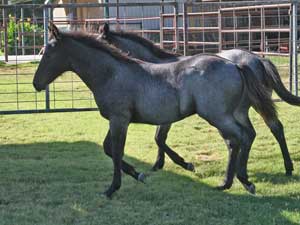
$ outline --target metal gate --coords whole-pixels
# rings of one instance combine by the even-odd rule
[[[104,22],[109,22],[112,28],[134,32],[151,40],[161,47],[176,51],[186,55],[198,53],[215,53],[225,49],[242,48],[253,51],[265,57],[269,57],[277,66],[284,82],[289,89],[298,95],[298,68],[297,64],[298,46],[298,2],[290,1],[247,1],[225,2],[189,3],[175,1],[171,2],[163,2],[157,1],[138,3],[130,3],[130,1],[121,1],[99,4],[94,3],[86,4],[5,5],[0,5],[1,12],[0,43],[2,54],[0,64],[0,114],[33,113],[79,111],[97,110],[92,94],[74,73],[68,72],[51,84],[45,92],[37,93],[32,86],[32,78],[41,57],[43,46],[47,45],[48,35],[47,27],[50,19],[61,29],[68,30],[82,30],[96,33]]]

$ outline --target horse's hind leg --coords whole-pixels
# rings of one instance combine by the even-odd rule
[[[135,170],[134,167],[129,164],[123,160],[122,159],[122,164],[121,166],[123,171],[127,174],[131,176],[137,180],[143,182],[144,182],[145,176],[143,173],[140,173]],[[109,130],[104,140],[103,144],[104,152],[110,157],[112,157],[112,146],[111,139],[110,130]]]
[[[155,140],[159,148],[158,153],[157,160],[152,168],[152,170],[156,170],[162,168],[164,164],[164,152],[170,157],[173,162],[179,165],[185,169],[190,171],[194,171],[194,167],[192,163],[186,163],[184,159],[171,149],[166,143],[167,136],[169,131],[171,127],[171,123],[167,125],[162,125],[158,127],[156,131]]]
[[[265,122],[270,129],[272,133],[276,139],[280,146],[283,158],[284,158],[284,163],[286,171],[286,175],[288,176],[292,175],[293,168],[293,164],[291,159],[290,156],[286,142],[285,136],[284,134],[284,130],[283,126],[281,122],[278,118],[273,119],[275,120],[265,121]]]

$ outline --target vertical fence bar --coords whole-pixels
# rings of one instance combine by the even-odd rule
[[[261,37],[260,36],[261,40],[261,51],[264,52],[266,51],[266,36],[265,29],[266,25],[265,14],[266,16],[265,12],[265,8],[263,6],[260,11],[261,19],[260,17],[261,25],[261,35],[260,33]],[[264,55],[263,56],[264,58]]]
[[[252,34],[251,33],[251,13],[249,9],[248,10],[248,50],[250,51],[252,50],[251,45]]]
[[[260,39],[261,39],[260,44],[260,51],[263,52],[264,52],[264,46],[263,42],[264,44],[263,31],[263,11],[261,10],[263,10],[261,7],[260,12],[260,24],[261,22],[260,27],[261,27],[260,36],[261,34]]]
[[[24,10],[25,9],[21,8],[21,43],[22,55],[25,55],[25,47],[24,32]]]
[[[144,15],[145,17],[144,12],[144,8],[142,5],[141,9],[142,7],[142,18],[141,22],[142,36],[143,37],[145,38],[144,27]]]
[[[8,37],[7,20],[7,11],[5,7],[3,7],[3,12],[2,10],[3,15],[3,19],[4,35],[4,48],[5,62],[8,62]],[[3,5],[7,4],[7,0],[3,0]]]
[[[186,3],[183,3],[183,30],[184,34],[183,32],[184,48],[184,56],[187,56],[188,54],[188,18],[187,7],[188,7]]]
[[[43,11],[44,17],[44,47],[46,47],[48,43],[48,31],[49,15],[49,11],[48,7],[44,7]],[[46,110],[50,110],[50,99],[49,86],[47,86],[45,92],[45,102]]]
[[[179,48],[179,36],[178,21],[178,3],[176,2],[174,6],[174,29],[175,35],[174,33],[175,44],[174,49],[175,47],[175,52],[177,52]]]
[[[163,38],[164,34],[164,5],[161,5],[160,10],[160,48],[164,48],[164,36]]]
[[[15,72],[16,92],[17,110],[19,110],[19,80],[18,63],[18,50],[17,33],[17,28],[18,30],[17,21],[17,8],[15,5],[14,10],[14,15],[13,20],[16,25],[14,28],[13,35],[14,40],[14,44],[13,49],[14,47],[14,51],[15,57],[14,55],[15,61]]]
[[[289,15],[290,25],[289,42],[289,89],[291,93],[293,90],[293,23],[292,14],[293,16],[292,9],[292,4],[289,11],[290,17]]]
[[[119,10],[119,0],[117,0],[116,13],[116,30],[119,31],[120,29],[120,24],[119,17],[120,19]]]
[[[218,31],[219,41],[218,39],[219,43],[219,47],[218,51],[221,52],[222,52],[222,21],[221,10],[221,6],[219,6],[218,15]]]
[[[293,77],[294,87],[295,91],[294,92],[297,97],[298,95],[298,55],[297,51],[298,33],[298,25],[297,27],[298,22],[297,20],[298,2],[293,0],[292,7],[293,32],[292,40],[293,44]]]
[[[104,11],[104,16],[107,20],[108,19],[110,15],[109,14],[109,7],[106,5],[105,4]],[[103,0],[105,1],[103,2],[107,4],[109,1],[110,0]]]
[[[236,28],[237,24],[237,20],[235,8],[235,4],[234,3],[233,16],[233,23],[234,35],[233,33],[234,37],[234,48],[238,47],[236,46],[237,44],[237,34],[236,30],[237,26]]]

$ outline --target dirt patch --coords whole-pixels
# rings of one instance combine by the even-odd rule
[[[199,160],[208,162],[213,161],[217,161],[222,159],[223,157],[216,153],[210,152],[200,152],[196,154],[197,159],[199,159]]]

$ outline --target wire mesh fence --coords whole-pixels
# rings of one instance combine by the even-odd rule
[[[0,45],[2,54],[0,68],[0,114],[46,112],[69,111],[96,110],[93,95],[74,73],[67,72],[50,85],[46,92],[37,93],[32,86],[32,79],[42,55],[43,46],[47,43],[48,37],[47,29],[48,21],[52,20],[61,30],[81,30],[95,33],[99,32],[99,28],[107,21],[112,29],[130,31],[149,39],[161,47],[187,55],[191,55],[199,53],[216,53],[226,49],[241,48],[255,52],[264,57],[268,57],[275,63],[286,86],[295,93],[298,88],[297,72],[298,38],[297,38],[299,30],[297,26],[300,22],[297,16],[299,10],[296,2],[292,1],[249,1],[214,3],[155,2],[131,3],[119,1],[119,3],[112,2],[107,4],[59,4],[53,5],[1,5]]]

